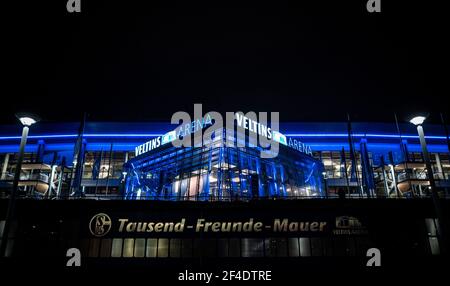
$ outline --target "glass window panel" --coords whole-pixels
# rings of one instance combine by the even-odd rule
[[[312,256],[322,256],[322,245],[321,238],[311,238],[311,246]]]
[[[217,240],[215,239],[205,239],[201,241],[203,242],[202,248],[201,246],[203,256],[208,257],[215,257],[217,254]]]
[[[228,257],[228,239],[219,239],[218,242],[218,256],[221,257]]]
[[[189,191],[187,193],[187,199],[190,200],[195,200],[198,193],[199,183],[198,177],[197,175],[193,175],[190,179],[189,187]]]
[[[426,218],[425,221],[426,229],[429,236],[436,236],[436,231],[435,220],[432,218]]]
[[[228,253],[229,257],[240,257],[240,239],[236,238],[229,240],[229,251]]]
[[[170,257],[180,257],[181,253],[181,240],[179,239],[171,239],[170,242]]]
[[[287,255],[287,240],[284,238],[278,238],[277,241],[277,256],[280,257],[286,257]]]
[[[13,255],[14,245],[16,242],[17,241],[13,239],[9,239],[8,238],[5,252],[5,256],[7,257],[11,257]]]
[[[138,238],[140,239],[135,239],[134,252],[134,257],[144,257],[145,251],[145,239],[143,238]]]
[[[167,239],[158,239],[158,246],[157,257],[168,257],[169,240]]]
[[[128,238],[124,240],[123,255],[123,257],[133,257],[134,249],[134,239],[132,238]]]
[[[265,256],[270,257],[276,257],[277,251],[277,243],[276,238],[266,238],[265,241]]]
[[[429,237],[430,248],[431,252],[432,255],[436,255],[440,254],[439,242],[438,241],[437,237]]]
[[[193,247],[194,257],[200,257],[202,255],[201,252],[201,246],[202,244],[200,239],[194,239]]]
[[[101,244],[100,253],[100,257],[110,257],[111,253],[112,244],[112,240],[110,239],[102,239]]]
[[[346,251],[345,255],[348,256],[355,256],[356,254],[355,241],[353,237],[350,237],[350,238],[346,240]]]
[[[182,246],[181,253],[182,257],[192,257],[192,239],[183,239],[182,242]]]
[[[332,240],[329,238],[322,238],[323,248],[323,252],[324,256],[332,256],[333,254],[333,247]]]
[[[369,241],[367,237],[357,237],[355,238],[356,250],[356,254],[358,255],[365,256],[367,252],[367,251],[370,247]],[[336,246],[335,247],[336,249]]]
[[[299,239],[300,248],[300,252],[301,256],[311,256],[310,239],[307,237],[303,237]]]
[[[83,239],[81,242],[81,255],[84,256],[89,256],[89,246],[90,240],[88,239]]]
[[[186,191],[187,187],[188,179],[183,179],[181,182],[181,186],[180,195],[184,197],[186,195]]]
[[[346,240],[348,239],[340,238],[338,238],[334,240],[334,254],[337,256],[345,256],[346,254],[346,248],[347,244]]]
[[[111,257],[121,257],[122,255],[122,248],[123,240],[120,238],[114,238],[112,244]]]
[[[0,223],[0,239],[2,237],[3,233],[4,226],[5,222],[5,220],[1,220]]]
[[[157,257],[157,239],[150,238],[152,239],[147,239],[146,253],[146,257]]]
[[[288,241],[288,248],[289,256],[292,257],[298,257],[300,254],[299,242],[298,238],[289,238]]]
[[[98,257],[100,246],[100,239],[96,238],[90,240],[89,251],[88,257]]]
[[[259,257],[263,256],[264,242],[262,239],[247,238],[243,238],[245,239],[242,239],[242,256],[245,257]]]

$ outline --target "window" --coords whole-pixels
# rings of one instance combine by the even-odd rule
[[[231,257],[240,257],[240,239],[230,239],[229,242],[229,247],[228,256]]]
[[[356,255],[361,256],[366,256],[366,253],[369,248],[371,248],[371,243],[370,243],[368,238],[366,237],[358,237],[355,239],[356,251]]]
[[[216,256],[217,244],[217,240],[215,239],[205,239],[201,240],[201,249],[202,256],[207,257],[214,257]]]
[[[98,257],[100,245],[100,239],[96,238],[90,240],[89,251],[88,256],[91,257]]]
[[[299,242],[298,238],[289,238],[288,241],[288,253],[290,257],[298,257],[300,254]]]
[[[345,256],[346,252],[346,250],[347,238],[336,238],[334,241],[334,247],[335,245],[334,251],[335,249],[334,254],[337,256]]]
[[[329,238],[324,238],[322,239],[323,251],[323,255],[326,256],[332,256],[333,254],[333,244],[331,239]]]
[[[5,224],[5,220],[1,220],[0,223],[0,240],[2,238],[4,226]]]
[[[301,256],[311,256],[311,253],[310,242],[309,238],[308,238],[303,237],[299,239],[300,248],[300,252]]]
[[[181,255],[181,240],[179,239],[171,239],[170,242],[170,257],[180,257]]]
[[[89,252],[89,246],[90,240],[88,239],[83,239],[81,242],[81,252],[82,256],[88,256]]]
[[[299,238],[293,237],[274,237],[270,238],[205,238],[201,239],[179,238],[170,239],[166,238],[127,238],[101,239],[97,238],[81,240],[81,248],[83,256],[92,257],[157,258],[206,257],[299,257],[322,256],[365,256],[370,243],[367,237],[336,237],[332,238],[324,237],[303,237]],[[430,253],[435,255],[440,253],[437,227],[435,219],[427,219],[426,224]]]
[[[135,239],[134,252],[134,257],[144,257],[145,251],[145,239],[143,238],[138,238],[140,239]]]
[[[157,257],[161,257],[163,258],[168,257],[169,240],[167,239],[158,239]]]
[[[184,257],[192,257],[193,246],[192,239],[182,239],[181,242],[182,242],[181,251],[181,256]]]
[[[100,257],[110,257],[111,253],[112,241],[111,239],[102,239],[100,250]]]
[[[228,239],[219,239],[218,242],[218,256],[221,257],[228,257]]]
[[[130,238],[128,238],[124,240],[123,255],[123,257],[133,257],[134,243],[134,239]]]
[[[114,238],[112,244],[111,257],[121,257],[122,253],[122,248],[123,240],[119,238]]]
[[[242,240],[242,257],[262,257],[264,252],[263,253],[264,247],[264,241],[261,239],[245,238],[243,239]]]
[[[312,256],[322,256],[322,242],[320,238],[311,238],[310,240],[311,252]]]
[[[268,257],[286,257],[287,255],[287,240],[284,238],[267,238],[269,239],[265,239],[265,255]],[[297,241],[297,245],[298,247],[298,243]]]
[[[157,239],[147,239],[146,253],[146,257],[157,257]]]

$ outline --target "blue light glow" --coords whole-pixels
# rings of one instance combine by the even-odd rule
[[[344,133],[296,133],[288,134],[287,132],[286,136],[297,137],[318,137],[331,138],[333,137],[344,138],[348,137],[348,134]],[[366,137],[387,138],[406,138],[419,139],[419,135],[403,135],[401,136],[397,134],[366,134],[356,133],[358,134],[353,134],[353,137]],[[447,138],[444,136],[436,136],[430,135],[432,136],[424,136],[428,139],[437,139],[444,140]]]
[[[155,137],[164,135],[164,133],[129,133],[131,134],[123,133],[108,133],[104,134],[94,133],[88,133],[83,136],[89,138],[142,138]],[[345,133],[285,133],[284,136],[299,137],[308,137],[337,138],[345,138],[349,135]],[[390,138],[404,138],[417,139],[420,138],[416,135],[403,135],[401,136],[397,134],[367,134],[357,133],[352,135],[355,137],[363,137]],[[76,138],[79,134],[48,134],[44,135],[31,135],[27,137],[30,139],[47,139],[70,138]],[[0,136],[0,140],[10,140],[21,139],[21,136]],[[425,138],[430,139],[444,140],[447,138],[444,136],[439,136],[429,135]]]
[[[157,133],[139,134],[124,134],[115,133],[111,134],[84,134],[83,136],[87,138],[143,138],[154,137],[164,135],[161,133],[162,134]],[[79,135],[77,134],[53,134],[49,135],[31,135],[27,137],[30,139],[47,139],[70,138],[75,138]],[[21,136],[0,136],[0,140],[8,140],[21,139]]]

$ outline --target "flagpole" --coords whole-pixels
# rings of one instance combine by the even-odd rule
[[[403,141],[402,134],[400,130],[398,121],[397,114],[394,112],[395,121],[397,130],[400,140],[400,146],[402,150],[401,151],[405,156],[404,164],[405,170],[407,176],[409,187],[411,190],[412,196],[415,197],[414,190],[413,190],[411,181],[409,177],[408,170],[408,162],[409,154],[407,154],[407,150],[403,150],[402,145],[403,147]],[[398,186],[396,185],[395,184],[395,189],[398,190]],[[399,191],[397,191],[397,195],[399,195]],[[397,180],[394,181],[397,182]]]
[[[103,149],[102,147],[100,155],[100,159],[99,163],[100,162],[98,170],[97,178],[96,179],[95,194],[97,197],[97,193],[99,180],[101,169],[101,164],[103,157],[102,159],[103,155]],[[96,164],[96,162],[93,163]]]
[[[108,195],[109,181],[111,165],[112,155],[113,148],[113,144],[111,142],[110,149],[108,164],[108,169],[106,185],[106,195]]]
[[[348,137],[350,152],[352,163],[352,169],[354,168],[356,178],[357,186],[358,187],[360,196],[362,195],[361,192],[362,190],[360,186],[358,172],[356,154],[354,148],[353,140],[352,135],[352,128],[351,121],[349,113],[347,113],[347,121],[348,133]]]

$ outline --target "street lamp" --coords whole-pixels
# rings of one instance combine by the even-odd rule
[[[5,257],[6,253],[6,248],[8,240],[11,221],[14,213],[15,202],[17,194],[18,185],[20,178],[21,168],[28,134],[30,126],[36,123],[39,119],[35,116],[30,114],[22,113],[18,113],[16,116],[23,126],[22,135],[20,145],[18,161],[17,161],[14,178],[12,190],[11,192],[7,210],[5,220],[2,237],[0,248],[0,257]]]
[[[410,119],[410,123],[411,123],[417,126],[422,125],[423,123],[426,119],[426,117],[424,116],[417,116]]]
[[[419,137],[420,142],[425,163],[429,181],[430,181],[430,186],[433,191],[435,189],[435,185],[433,171],[432,169],[426,142],[425,139],[423,127],[422,125],[426,119],[426,117],[424,116],[417,116],[410,119],[410,122],[416,126],[417,126],[417,130]]]
[[[446,253],[446,243],[447,245],[446,237],[446,233],[444,229],[445,225],[443,221],[444,216],[443,216],[438,194],[435,186],[435,182],[432,168],[425,138],[423,127],[422,125],[427,118],[424,116],[417,116],[410,119],[410,122],[416,126],[418,134],[424,159],[428,177],[430,184],[431,195],[435,210],[436,214],[438,218],[439,229],[441,230],[441,237],[440,242],[441,248],[441,252]]]

